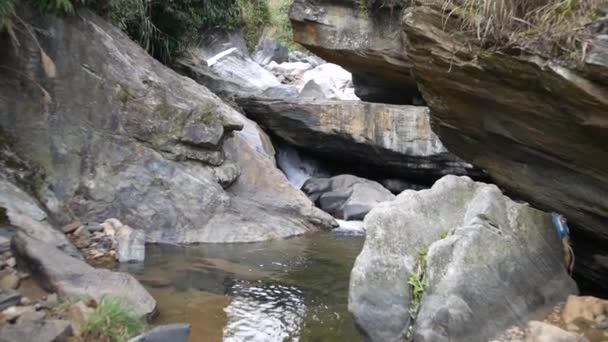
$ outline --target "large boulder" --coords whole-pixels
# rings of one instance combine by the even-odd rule
[[[190,51],[187,55],[176,62],[174,68],[179,72],[190,77],[220,96],[242,96],[254,94],[259,95],[269,88],[281,85],[275,76],[250,57],[242,32],[238,30],[232,31],[220,29],[213,29],[203,32],[198,46]]]
[[[394,201],[381,203],[366,216],[364,223],[367,233],[363,250],[356,260],[351,276],[349,296],[349,308],[366,341],[402,341],[413,323],[409,315],[414,315],[413,337],[416,342],[469,341],[487,341],[510,326],[526,320],[529,315],[551,309],[570,294],[577,292],[576,283],[568,276],[564,261],[564,253],[549,214],[515,202],[504,196],[496,186],[475,182],[467,177],[445,176],[429,190],[403,192]],[[422,287],[414,288],[414,283]]]
[[[412,104],[419,94],[412,72],[412,68],[404,42],[400,24],[401,2],[393,1],[391,6],[383,6],[380,1],[338,0],[295,0],[289,13],[294,33],[294,40],[325,60],[342,66],[354,74],[356,93],[362,100],[400,104]]]
[[[65,298],[76,297],[89,297],[99,301],[105,296],[123,299],[139,317],[151,318],[156,312],[157,308],[156,301],[134,277],[126,273],[114,272],[104,269],[96,269],[81,260],[71,257],[53,246],[23,233],[18,233],[12,241],[12,247],[18,259],[19,265],[29,270],[32,275],[45,290],[56,293]]]
[[[371,173],[376,177],[383,175],[391,175],[395,177],[433,181],[447,174],[479,174],[472,166],[449,153],[432,131],[429,122],[429,113],[426,107],[401,106],[367,103],[356,101],[285,101],[249,98],[239,100],[247,115],[268,130],[294,146],[319,154],[337,162],[348,163],[354,168],[358,168]]]
[[[309,197],[313,201],[322,209],[339,219],[352,221],[355,220],[363,220],[367,213],[380,203],[394,199],[394,195],[380,184],[376,182],[362,178],[350,175],[341,175],[328,178],[311,178],[306,181],[302,187],[302,189]]]
[[[155,60],[119,30],[85,9],[68,19],[40,15],[37,11],[29,11],[24,5],[19,8],[21,18],[37,24],[40,33],[35,41],[27,33],[17,34],[21,47],[3,49],[0,53],[0,80],[0,128],[13,133],[16,152],[29,158],[46,173],[46,181],[39,184],[39,197],[60,225],[79,219],[83,222],[102,222],[111,216],[136,229],[145,229],[148,242],[190,243],[197,242],[250,242],[302,234],[318,228],[328,228],[335,224],[330,216],[321,212],[301,193],[291,187],[284,175],[277,169],[268,138],[255,124],[225,104],[206,88],[187,78],[180,76]],[[2,36],[2,45],[10,46],[9,37]]]
[[[577,265],[581,275],[595,280],[598,286],[608,289],[608,268],[606,248],[608,241],[608,203],[605,199],[608,195],[608,89],[608,19],[604,18],[589,26],[590,37],[583,45],[587,47],[580,60],[571,64],[545,58],[528,49],[503,51],[488,50],[481,53],[471,46],[475,44],[472,37],[453,34],[448,28],[461,26],[456,13],[446,22],[440,1],[431,1],[422,6],[407,8],[403,22],[407,40],[408,58],[413,65],[420,88],[432,112],[433,129],[449,150],[466,160],[486,170],[495,182],[519,197],[539,207],[558,212],[567,217],[571,225],[596,246],[591,248],[585,243],[574,243]]]

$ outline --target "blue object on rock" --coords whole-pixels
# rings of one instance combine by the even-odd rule
[[[556,230],[559,239],[562,240],[570,234],[569,228],[567,224],[560,219],[562,217],[561,215],[554,212],[552,213],[551,214],[552,220]]]

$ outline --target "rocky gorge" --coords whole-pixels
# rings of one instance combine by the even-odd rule
[[[421,1],[409,3],[344,0],[295,0],[288,10],[295,40],[313,54],[291,51],[265,36],[251,52],[240,30],[214,29],[201,31],[198,45],[169,65],[162,65],[119,29],[85,7],[66,17],[43,14],[25,3],[16,7],[22,28],[0,38],[0,88],[0,253],[0,342],[39,338],[43,341],[62,341],[72,335],[86,340],[94,316],[117,298],[140,320],[151,320],[157,328],[140,327],[131,341],[191,340],[256,341],[329,341],[360,338],[365,341],[602,341],[608,337],[608,306],[603,300],[578,294],[605,295],[607,271],[603,173],[608,170],[602,136],[608,105],[608,53],[606,19],[599,16],[589,27],[590,39],[580,62],[573,65],[525,48],[515,51],[472,50],[473,40],[452,29],[461,14],[456,10],[447,18],[443,1]],[[24,295],[30,280],[40,288],[36,295]],[[562,232],[567,217],[571,232]]]

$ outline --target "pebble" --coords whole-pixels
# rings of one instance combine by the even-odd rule
[[[85,226],[81,226],[73,232],[73,235],[78,236],[85,235],[83,234],[88,234],[88,231]]]
[[[7,260],[6,259],[6,263],[9,267],[13,268],[16,267],[17,263],[15,258],[13,257],[12,257]]]
[[[20,303],[21,305],[26,306],[31,304],[31,300],[27,297],[25,297],[25,296],[21,298]]]
[[[12,306],[2,311],[2,317],[3,315],[5,321],[10,322],[14,322],[14,321],[25,313],[35,311],[33,307],[31,306]]]
[[[76,230],[81,227],[81,223],[80,221],[77,221],[73,222],[64,226],[63,228],[63,232],[67,234],[70,233],[74,232]]]
[[[570,323],[566,325],[566,330],[573,332],[578,332],[580,329],[577,325],[573,323]]]
[[[91,243],[92,242],[88,239],[83,237],[81,237],[74,242],[74,244],[77,248],[82,249],[88,247]]]
[[[0,288],[7,289],[15,289],[19,287],[20,280],[18,276],[14,273],[10,273],[5,275],[0,279]]]

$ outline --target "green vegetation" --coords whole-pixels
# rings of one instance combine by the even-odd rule
[[[112,342],[123,342],[143,332],[147,329],[147,323],[142,319],[140,319],[124,301],[118,298],[104,297],[97,305],[95,311],[88,320],[84,326],[83,333],[85,340],[97,341],[102,340],[108,340]]]
[[[606,0],[444,0],[445,18],[458,17],[461,22],[460,30],[475,38],[482,47],[510,47],[515,45],[529,47],[539,52],[553,56],[560,56],[585,49],[588,32],[585,28],[599,13],[602,5]]]
[[[409,309],[412,319],[414,319],[418,311],[426,286],[426,275],[427,261],[428,247],[424,246],[417,252],[416,260],[416,264],[414,268],[410,273],[408,283],[410,286],[412,295]]]
[[[242,27],[250,48],[254,47],[263,33],[270,31],[269,35],[291,47],[295,45],[291,37],[291,28],[288,16],[288,10],[293,0],[192,0],[170,1],[126,0],[30,0],[34,6],[44,13],[59,15],[70,15],[76,6],[87,6],[126,32],[153,56],[165,63],[169,63],[199,41],[201,31],[211,28],[220,28],[231,29]],[[0,31],[7,31],[12,34],[16,18],[15,11],[16,0],[0,0]],[[17,19],[18,24],[28,25]]]

